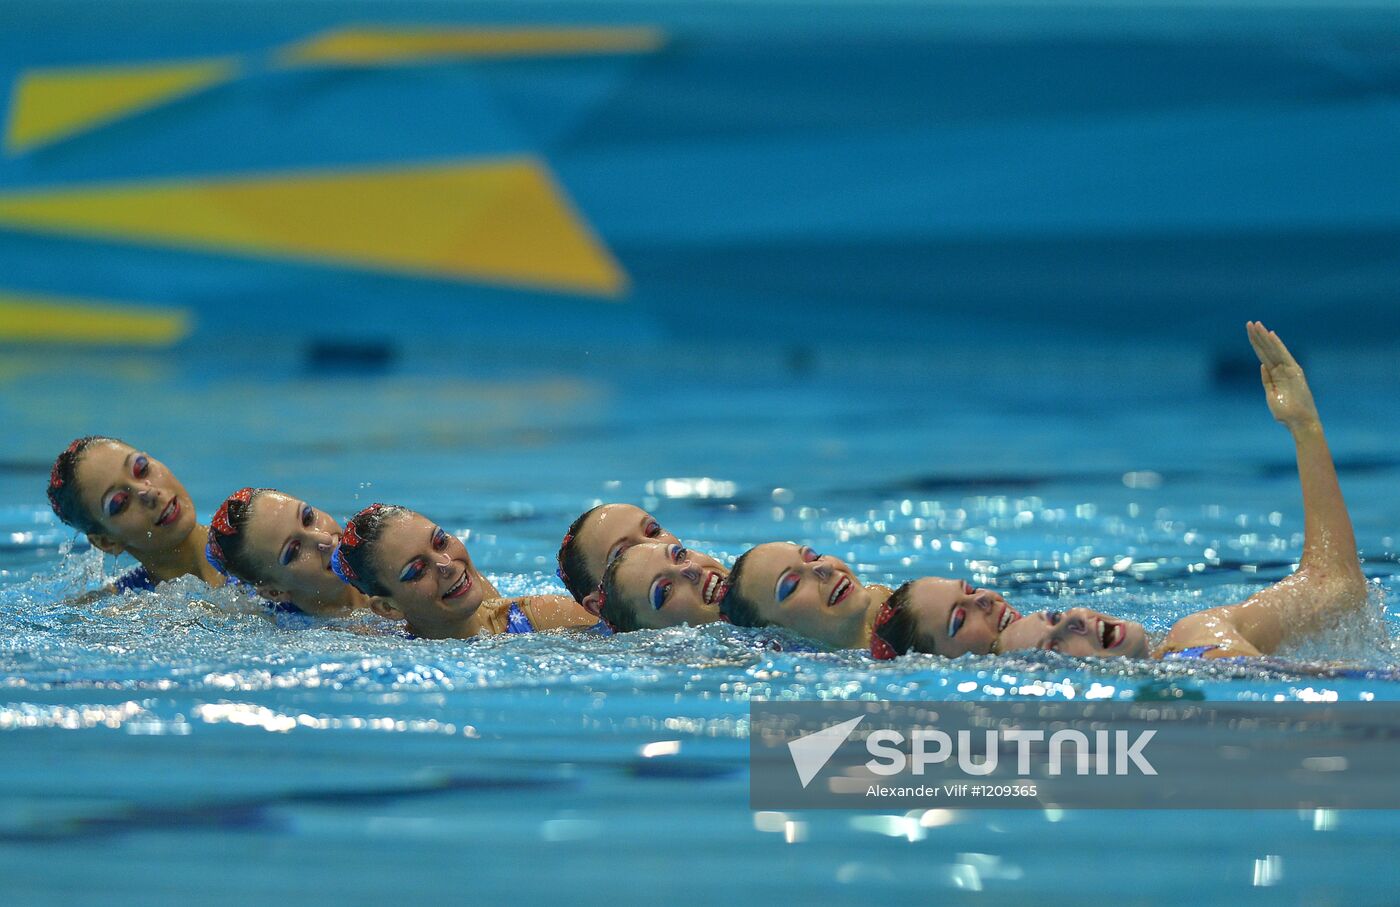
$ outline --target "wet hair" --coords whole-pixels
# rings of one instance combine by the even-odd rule
[[[223,575],[253,583],[261,582],[264,578],[253,562],[247,547],[248,536],[244,531],[250,519],[253,502],[259,497],[274,489],[245,487],[229,496],[221,505],[211,520],[205,554],[210,564]]]
[[[372,555],[390,518],[411,512],[407,507],[375,503],[356,514],[347,521],[340,542],[332,553],[331,566],[337,576],[366,595],[390,598],[391,592],[377,575],[372,565]]]
[[[86,451],[92,444],[100,442],[124,443],[115,438],[97,435],[91,435],[76,439],[57,457],[51,470],[47,493],[50,504],[56,516],[64,523],[88,535],[99,534],[103,529],[96,515],[89,512],[82,503],[76,474],[78,465]]]
[[[582,603],[583,599],[598,588],[602,578],[591,574],[586,565],[586,560],[578,536],[583,525],[591,515],[605,505],[599,504],[579,515],[570,525],[557,552],[557,567],[556,574],[576,601]]]
[[[720,613],[731,623],[743,627],[758,628],[770,626],[769,622],[762,619],[759,615],[757,602],[745,596],[741,591],[747,559],[754,549],[751,549],[737,558],[729,573],[727,586],[719,602]]]
[[[623,603],[621,591],[616,584],[616,578],[619,566],[632,549],[628,549],[612,561],[605,569],[602,580],[598,588],[603,597],[599,615],[615,633],[630,632],[640,629],[634,610]]]
[[[911,612],[907,607],[914,584],[914,580],[903,584],[892,593],[882,606],[873,629],[871,651],[875,658],[888,659],[913,651],[925,651],[917,647],[919,637],[917,624]],[[927,654],[939,654],[935,651]]]

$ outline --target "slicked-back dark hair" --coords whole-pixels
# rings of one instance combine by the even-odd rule
[[[719,603],[720,611],[729,622],[737,626],[755,628],[770,626],[770,622],[763,620],[759,615],[757,602],[742,593],[743,578],[748,557],[756,549],[752,548],[738,557],[729,573],[727,590]]]
[[[269,488],[244,488],[229,496],[215,513],[210,523],[206,556],[212,565],[222,573],[250,583],[256,584],[265,580],[262,572],[254,565],[247,546],[248,536],[245,530],[250,518],[253,503],[264,494],[274,490]]]
[[[621,593],[616,584],[616,576],[620,565],[632,549],[630,547],[606,566],[600,586],[604,596],[604,600],[599,616],[617,633],[634,631],[640,629],[635,613],[631,608],[624,605]]]
[[[591,515],[605,505],[599,504],[579,515],[570,525],[557,552],[557,574],[569,592],[577,602],[581,603],[586,596],[598,588],[602,577],[592,575],[587,567],[586,560],[578,536],[582,526]]]
[[[391,597],[389,589],[378,576],[372,564],[372,555],[390,518],[413,512],[408,508],[397,505],[385,505],[376,503],[359,512],[348,520],[340,543],[335,550],[332,560],[333,569],[339,577],[366,595]]]
[[[919,638],[917,624],[907,605],[915,581],[909,581],[898,587],[887,599],[884,606],[894,613],[884,624],[874,628],[873,633],[886,643],[898,655],[903,655],[911,651],[924,651],[915,647]],[[935,651],[927,654],[940,654]]]
[[[79,486],[77,480],[77,466],[91,444],[102,442],[124,443],[118,439],[106,436],[91,435],[76,439],[56,458],[51,471],[47,494],[52,509],[61,521],[88,535],[98,534],[104,531],[96,515],[89,512],[81,502]]]

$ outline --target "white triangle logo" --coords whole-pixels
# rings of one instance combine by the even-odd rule
[[[788,743],[789,750],[803,788],[807,787],[810,782],[821,770],[864,718],[864,714],[853,719],[827,727],[819,731],[793,740]]]

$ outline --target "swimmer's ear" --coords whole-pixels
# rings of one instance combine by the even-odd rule
[[[392,620],[406,620],[404,613],[392,605],[392,600],[379,596],[371,596],[367,601],[372,612],[381,617]]]
[[[108,536],[100,534],[89,534],[87,537],[90,544],[108,554],[115,556],[119,555],[125,551],[125,546],[116,540]]]
[[[604,594],[601,589],[596,589],[583,597],[581,604],[583,608],[596,617],[601,617],[601,610],[605,599]]]

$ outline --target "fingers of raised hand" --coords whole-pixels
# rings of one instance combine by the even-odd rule
[[[1270,331],[1261,322],[1250,322],[1246,325],[1250,342],[1261,362],[1269,366],[1290,366],[1298,369],[1298,364],[1276,332]]]
[[[1295,368],[1299,368],[1296,361],[1282,341],[1275,332],[1269,331],[1269,336],[1275,349],[1280,363]]]
[[[1264,352],[1264,348],[1259,339],[1259,325],[1255,322],[1249,322],[1245,327],[1246,332],[1249,333],[1249,346],[1254,347],[1254,356],[1258,357],[1261,364],[1268,365],[1268,356]]]
[[[1261,324],[1257,322],[1248,322],[1247,327],[1247,332],[1251,345],[1262,364],[1266,366],[1274,364],[1274,360],[1268,342],[1268,338]]]

